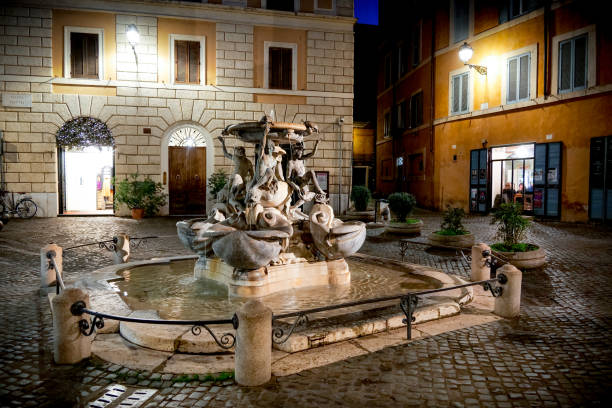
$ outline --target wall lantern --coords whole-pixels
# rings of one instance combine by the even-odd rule
[[[487,68],[484,66],[469,64],[468,65],[468,61],[473,57],[473,51],[472,47],[467,44],[467,42],[463,42],[465,43],[459,48],[459,56],[460,60],[465,64],[463,65],[467,65],[471,68],[473,68],[482,75],[487,75]]]
[[[139,41],[140,37],[138,29],[135,24],[129,24],[126,29],[126,33],[127,39],[130,45],[131,45],[133,49],[135,46]]]

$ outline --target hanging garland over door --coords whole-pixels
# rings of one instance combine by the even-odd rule
[[[114,146],[114,140],[110,131],[105,123],[97,119],[90,117],[78,117],[65,123],[60,129],[57,134],[57,143],[58,147],[68,149],[79,148],[91,146]]]

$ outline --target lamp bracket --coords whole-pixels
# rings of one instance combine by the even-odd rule
[[[469,64],[465,63],[464,65],[470,66],[468,67],[476,70],[479,74],[483,75],[487,75],[487,67],[478,65]]]

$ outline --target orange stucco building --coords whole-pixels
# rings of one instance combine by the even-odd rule
[[[451,0],[426,7],[410,1],[399,7],[391,2],[381,2],[381,19],[386,39],[379,48],[379,60],[376,151],[377,155],[377,188],[380,192],[407,191],[414,193],[421,206],[443,210],[448,205],[459,206],[472,212],[488,212],[503,202],[514,201],[522,204],[525,211],[538,217],[575,221],[612,219],[612,137],[612,77],[611,28],[602,21],[605,13],[595,2],[569,1],[529,1]],[[459,57],[460,48],[473,54],[465,65]],[[401,16],[410,16],[407,23],[396,20]]]

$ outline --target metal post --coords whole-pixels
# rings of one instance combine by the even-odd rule
[[[416,309],[418,302],[418,296],[411,294],[402,297],[400,302],[400,306],[402,310],[406,317],[402,322],[406,324],[407,335],[407,339],[410,340],[412,336],[411,335],[411,325],[415,320],[414,313]]]

